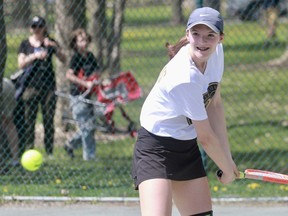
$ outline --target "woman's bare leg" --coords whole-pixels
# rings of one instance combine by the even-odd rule
[[[207,212],[212,210],[212,207],[210,191],[207,177],[202,177],[204,178],[193,179],[195,180],[183,181],[172,181],[173,198],[174,202],[178,209],[181,215],[191,215],[199,213]]]
[[[166,179],[150,179],[152,180],[147,180],[143,182],[139,185],[139,190],[140,200],[141,212],[142,216],[170,216],[172,213],[172,194],[171,181]]]

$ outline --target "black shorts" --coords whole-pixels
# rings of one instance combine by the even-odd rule
[[[162,137],[152,134],[142,127],[138,130],[138,137],[134,149],[134,153],[132,169],[132,176],[134,180],[135,188],[138,189],[139,184],[145,180],[158,178],[182,181],[204,177],[206,174],[199,149],[197,143],[197,139],[187,140],[179,140],[169,137]]]

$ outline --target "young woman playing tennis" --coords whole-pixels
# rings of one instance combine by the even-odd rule
[[[134,151],[133,167],[132,171],[136,189],[139,189],[140,202],[142,216],[167,216],[172,214],[172,199],[182,216],[190,215],[205,216],[213,215],[210,192],[207,178],[198,148],[197,141],[201,144],[208,155],[224,173],[219,180],[224,184],[232,182],[240,174],[232,158],[228,142],[224,112],[220,94],[220,85],[224,68],[223,48],[221,43],[224,37],[223,28],[223,20],[219,12],[211,8],[206,7],[197,9],[190,15],[187,25],[186,34],[176,45],[167,45],[169,55],[171,59],[162,70],[158,79],[143,105],[140,118],[141,125]]]

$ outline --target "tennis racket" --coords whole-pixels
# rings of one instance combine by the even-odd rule
[[[267,171],[261,170],[251,169],[247,169],[243,172],[240,172],[240,175],[238,179],[250,179],[263,181],[281,184],[288,184],[288,175],[278,173],[274,172]],[[218,170],[217,172],[217,176],[220,178],[221,177],[223,173],[222,170]]]

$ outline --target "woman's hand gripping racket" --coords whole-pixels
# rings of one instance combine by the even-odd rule
[[[278,173],[267,171],[252,169],[247,169],[243,172],[240,172],[238,179],[251,179],[269,182],[281,184],[288,184],[288,175]],[[217,175],[220,179],[223,173],[222,170],[218,170],[217,173]]]

